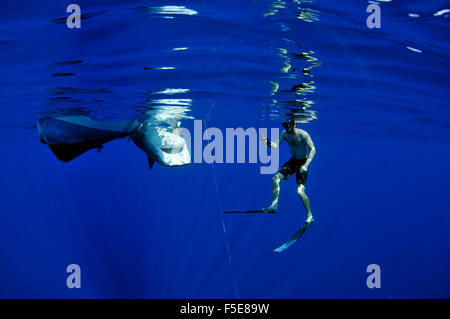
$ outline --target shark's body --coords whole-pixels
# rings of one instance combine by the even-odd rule
[[[41,142],[47,144],[58,159],[64,162],[68,162],[89,150],[94,149],[101,149],[104,144],[118,138],[131,137],[134,143],[147,154],[150,169],[155,161],[165,166],[180,166],[190,164],[190,154],[185,141],[181,136],[175,133],[174,130],[167,127],[150,124],[144,121],[133,120],[127,121],[107,122],[95,121],[85,116],[60,116],[58,117],[43,117],[38,120],[39,133]]]

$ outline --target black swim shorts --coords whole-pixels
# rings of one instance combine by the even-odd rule
[[[297,159],[293,157],[291,157],[282,167],[279,171],[279,173],[283,175],[286,180],[288,180],[290,176],[296,173],[296,180],[297,184],[301,184],[305,185],[308,175],[308,171],[306,172],[300,172],[301,165],[302,166],[307,161],[306,157],[305,159]]]

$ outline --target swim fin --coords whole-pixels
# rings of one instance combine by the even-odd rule
[[[255,210],[239,211],[226,211],[223,213],[268,213],[275,214],[276,212],[275,210],[261,209],[259,210]]]
[[[298,240],[306,231],[314,221],[315,220],[313,220],[309,222],[305,222],[301,228],[285,243],[274,250],[274,252],[278,252],[279,253],[285,250]]]

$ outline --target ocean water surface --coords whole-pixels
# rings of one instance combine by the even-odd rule
[[[449,1],[331,1],[327,0],[163,1],[76,0],[82,14],[80,30],[66,27],[66,0],[24,1],[1,0],[0,5],[0,126],[2,150],[0,160],[0,297],[43,298],[450,298],[450,188],[448,182],[450,177],[449,42]],[[318,152],[311,165],[306,189],[316,221],[299,241],[280,255],[271,251],[290,237],[307,218],[292,178],[281,184],[279,214],[227,215],[222,211],[260,208],[271,203],[271,175],[260,174],[260,164],[193,163],[182,167],[154,166],[150,171],[145,154],[126,139],[111,141],[99,152],[92,150],[68,163],[60,162],[39,139],[37,120],[45,116],[87,116],[99,122],[144,119],[158,125],[173,117],[193,132],[194,120],[201,120],[204,126],[221,128],[280,128],[283,120],[293,117],[310,134]],[[82,272],[81,289],[70,289],[66,285],[66,266],[78,263]],[[381,7],[381,28],[368,29],[366,7],[373,2]],[[368,289],[366,267],[377,263],[381,270],[381,289]],[[280,165],[290,158],[287,144],[280,147]]]

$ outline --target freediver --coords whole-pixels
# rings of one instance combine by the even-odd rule
[[[272,179],[272,204],[267,208],[263,209],[264,212],[271,213],[277,213],[280,190],[280,183],[283,179],[288,180],[291,175],[296,174],[297,190],[307,214],[305,226],[311,225],[314,221],[311,211],[310,201],[305,192],[305,186],[308,175],[309,166],[316,153],[315,147],[310,136],[306,131],[296,128],[296,122],[292,119],[287,119],[281,124],[285,129],[281,133],[278,143],[271,142],[263,133],[260,138],[266,143],[268,147],[277,148],[285,141],[287,141],[292,157],[286,162]],[[309,155],[307,152],[309,148]]]

